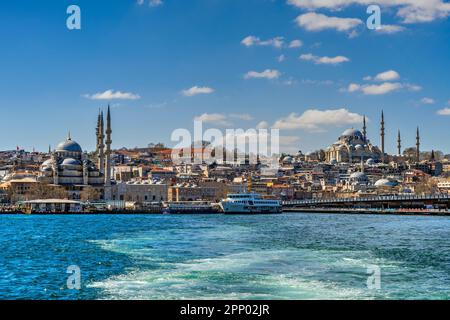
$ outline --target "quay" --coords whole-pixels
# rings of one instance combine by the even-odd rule
[[[346,209],[340,208],[288,208],[283,209],[283,212],[288,213],[300,213],[323,214],[359,214],[382,215],[417,216],[450,216],[450,210],[419,209],[381,209],[347,208]]]

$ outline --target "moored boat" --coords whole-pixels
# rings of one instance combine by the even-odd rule
[[[245,194],[229,194],[226,199],[223,199],[220,203],[221,208],[225,214],[263,214],[282,213],[282,205],[281,201],[277,200],[269,199],[265,199],[260,195],[253,193],[247,193]]]

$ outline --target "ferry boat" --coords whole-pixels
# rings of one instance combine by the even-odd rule
[[[281,213],[282,211],[282,206],[281,201],[277,200],[265,199],[260,195],[253,193],[248,193],[244,194],[229,194],[226,199],[223,199],[220,203],[221,208],[225,214],[258,214]]]

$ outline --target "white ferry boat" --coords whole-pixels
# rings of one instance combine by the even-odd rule
[[[245,194],[229,194],[226,199],[222,200],[220,203],[221,208],[225,214],[253,214],[276,213],[282,213],[282,206],[281,201],[277,200],[264,199],[260,195],[253,193],[247,193]]]

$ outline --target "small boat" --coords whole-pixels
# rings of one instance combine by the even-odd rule
[[[221,208],[225,214],[265,214],[282,213],[282,205],[280,200],[265,199],[260,195],[253,193],[248,193],[244,194],[229,194],[226,199],[223,199],[220,203]]]

